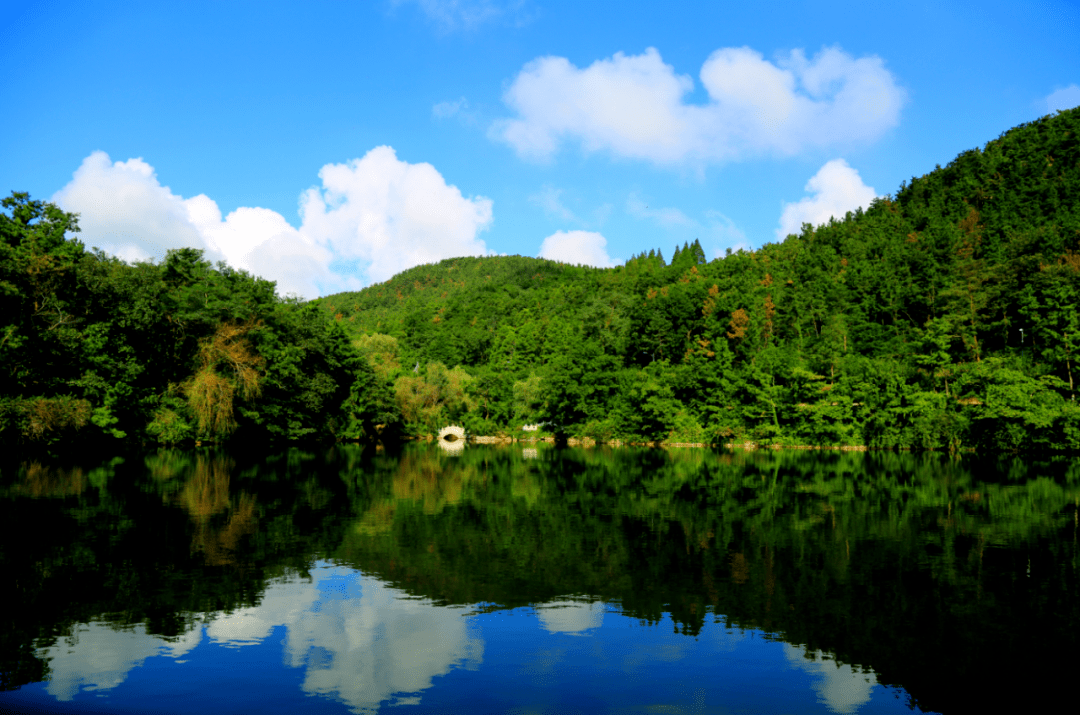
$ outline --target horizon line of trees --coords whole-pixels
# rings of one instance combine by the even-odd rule
[[[658,250],[639,254],[617,268],[600,269],[521,257],[456,258],[408,270],[384,283],[315,301],[351,335],[385,384],[392,386],[407,424],[413,432],[431,432],[452,421],[476,433],[508,432],[538,421],[567,436],[607,440],[705,442],[748,440],[764,444],[859,445],[913,449],[1080,449],[1080,409],[1076,405],[1080,312],[1080,110],[1070,110],[1010,130],[862,209],[756,250],[739,250],[708,262],[698,241],[678,248],[669,263]]]
[[[378,439],[433,433],[453,422],[476,434],[511,434],[525,424],[544,423],[551,433],[605,441],[756,442],[762,444],[860,445],[912,449],[1080,450],[1080,408],[1076,403],[1080,337],[1080,108],[1015,128],[858,211],[753,251],[741,250],[708,262],[698,241],[678,248],[669,263],[658,250],[638,255],[616,268],[601,269],[517,256],[451,259],[413,268],[370,288],[302,303],[275,295],[274,284],[185,249],[170,251],[163,263],[127,264],[77,241],[77,216],[18,192],[2,200],[0,215],[0,446],[50,450],[81,443]]]

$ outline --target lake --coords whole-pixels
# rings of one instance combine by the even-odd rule
[[[393,451],[350,445],[255,454],[234,450],[164,450],[91,462],[9,464],[0,471],[0,563],[7,600],[0,646],[0,712],[281,713],[883,713],[1035,710],[1072,699],[1078,664],[1080,460],[1065,457],[981,459],[885,452],[664,450],[473,444],[452,452],[430,443],[413,443]]]

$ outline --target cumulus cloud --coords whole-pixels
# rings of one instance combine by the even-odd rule
[[[120,630],[101,623],[77,624],[69,636],[39,654],[49,660],[50,676],[45,690],[60,701],[70,701],[82,690],[92,691],[113,689],[126,680],[127,672],[141,665],[147,658],[160,654],[164,641],[147,636],[141,623],[130,630]]]
[[[544,239],[538,257],[570,264],[582,264],[597,267],[613,267],[622,261],[614,261],[607,253],[607,239],[599,233],[577,230],[571,231],[559,231]]]
[[[334,254],[324,245],[293,227],[279,214],[269,209],[240,207],[223,219],[216,203],[203,194],[186,201],[191,222],[201,234],[212,255],[221,255],[228,264],[277,282],[279,293],[311,297],[319,294],[321,288],[340,289],[360,286],[354,278],[335,274],[329,269]]]
[[[849,166],[843,159],[835,159],[826,163],[806,184],[805,190],[814,194],[797,202],[785,204],[776,233],[777,239],[784,239],[787,235],[800,233],[802,224],[807,223],[816,226],[827,222],[832,217],[842,219],[848,211],[867,207],[876,195],[873,188],[864,184],[857,171]]]
[[[490,137],[510,144],[523,157],[549,161],[564,140],[578,140],[586,151],[607,150],[617,155],[667,164],[734,160],[764,152],[791,155],[810,147],[873,140],[897,124],[905,94],[879,57],[854,58],[838,48],[826,48],[811,59],[796,48],[773,64],[749,47],[717,49],[704,63],[699,76],[709,98],[705,104],[687,104],[683,98],[695,87],[691,77],[676,74],[653,47],[631,57],[620,53],[581,69],[561,57],[541,57],[527,64],[510,85],[503,99],[518,117],[496,121],[490,129]]]
[[[1057,90],[1046,97],[1046,105],[1049,113],[1053,113],[1059,110],[1064,111],[1075,107],[1080,106],[1080,86],[1073,84],[1067,87]]]
[[[325,165],[320,173],[324,186],[310,189],[301,196],[302,225],[296,229],[274,210],[243,206],[223,217],[217,203],[203,194],[185,199],[161,184],[152,166],[141,159],[112,162],[105,152],[95,152],[85,159],[69,183],[51,199],[66,210],[79,213],[83,241],[127,260],[162,260],[168,249],[187,247],[202,249],[206,258],[221,261],[277,282],[279,293],[312,297],[337,290],[358,288],[365,282],[384,280],[409,267],[454,256],[487,254],[486,246],[475,235],[492,223],[492,201],[483,197],[466,198],[430,165],[401,162],[390,147],[379,147],[350,163]]]
[[[306,580],[294,579],[268,587],[259,605],[220,615],[205,628],[209,639],[224,646],[239,648],[264,642],[278,625],[285,625],[284,662],[291,667],[305,670],[302,687],[305,692],[343,700],[354,713],[374,712],[389,699],[394,704],[420,704],[420,693],[432,687],[433,679],[462,666],[475,669],[482,660],[484,642],[470,632],[467,621],[451,609],[434,607],[429,601],[413,598],[374,579],[347,569],[319,563]],[[413,695],[403,700],[400,694]]]
[[[370,150],[363,158],[343,164],[326,165],[319,173],[324,188],[310,188],[301,199],[302,232],[333,248],[336,255],[346,261],[360,261],[367,265],[367,275],[371,280],[382,281],[409,267],[457,256],[488,254],[487,248],[476,234],[491,225],[493,201],[485,197],[465,198],[455,186],[447,185],[441,174],[430,163],[411,164],[398,160],[392,147],[384,146]]]
[[[87,243],[129,260],[163,259],[166,249],[188,247],[204,249],[209,248],[191,221],[185,201],[160,184],[152,167],[140,158],[112,163],[105,152],[97,151],[86,158],[74,173],[72,181],[52,197],[52,201],[66,210],[80,213],[81,238]]]

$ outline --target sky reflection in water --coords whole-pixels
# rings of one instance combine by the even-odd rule
[[[949,713],[1030,709],[1060,700],[1074,676],[1076,645],[1080,460],[977,460],[932,455],[571,449],[470,446],[450,456],[433,445],[413,444],[394,454],[354,446],[266,455],[222,450],[162,450],[69,467],[31,463],[0,472],[0,569],[9,585],[8,619],[0,633],[0,711],[177,713],[368,712],[540,713],[909,712],[908,705]]]
[[[259,605],[209,616],[172,642],[146,633],[144,626],[120,629],[101,622],[81,625],[68,637],[39,653],[51,666],[51,680],[22,688],[20,700],[41,702],[42,696],[71,704],[92,703],[117,709],[166,707],[169,712],[229,712],[280,707],[374,713],[387,706],[410,705],[405,711],[531,712],[580,711],[686,713],[760,711],[853,713],[862,711],[911,712],[893,692],[877,684],[874,674],[829,660],[819,651],[809,660],[803,647],[768,639],[761,631],[728,629],[721,623],[707,622],[697,639],[678,634],[669,618],[651,626],[621,614],[614,604],[566,598],[529,608],[488,611],[434,605],[346,567],[321,561],[307,577],[297,576],[270,583]],[[279,685],[241,702],[225,697],[194,698],[182,689],[222,678],[236,691],[258,692],[257,681],[269,678]],[[237,655],[250,648],[263,651],[258,663]],[[298,687],[287,686],[299,674]]]

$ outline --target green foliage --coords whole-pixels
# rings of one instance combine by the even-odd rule
[[[418,431],[433,431],[447,419],[418,370],[432,362],[458,366],[473,380],[456,418],[493,430],[530,420],[545,421],[566,436],[643,441],[749,441],[785,445],[860,445],[914,449],[1079,449],[1074,414],[1080,320],[1080,109],[1021,126],[933,171],[903,184],[896,195],[877,199],[867,208],[754,251],[741,250],[709,262],[698,241],[677,247],[669,265],[657,250],[634,256],[623,266],[600,270],[520,257],[459,258],[410,269],[382,284],[321,299],[316,303],[351,334],[377,370],[396,380],[403,418]],[[539,395],[525,396],[527,380],[541,386]]]
[[[163,406],[152,414],[152,419],[146,428],[147,434],[161,444],[172,445],[183,443],[193,439],[195,432],[181,410]]]
[[[171,250],[162,265],[125,263],[74,241],[77,218],[19,192],[3,200],[0,227],[0,443],[10,446],[145,436],[158,441],[253,439],[373,438],[396,433],[430,434],[453,422],[473,430],[509,434],[527,423],[543,422],[560,436],[631,441],[749,441],[779,445],[859,445],[913,449],[1080,449],[1076,398],[1080,312],[1080,108],[1015,128],[860,210],[753,251],[741,250],[709,262],[698,240],[676,248],[669,265],[658,250],[640,254],[617,268],[598,269],[518,256],[456,258],[407,270],[384,283],[302,304],[276,297],[274,284],[221,264],[211,266],[196,249]],[[88,417],[31,422],[27,406],[66,398],[88,407]]]
[[[107,445],[109,441],[146,438],[166,444],[234,437],[251,440],[349,437],[375,439],[375,424],[395,430],[396,416],[384,381],[376,380],[366,361],[341,329],[316,308],[277,298],[273,284],[222,264],[213,267],[196,249],[171,250],[162,264],[143,263],[130,265],[96,250],[90,251],[66,235],[78,231],[76,217],[17,192],[2,202],[7,213],[0,213],[0,410],[0,443],[9,448],[52,450],[81,444]]]

